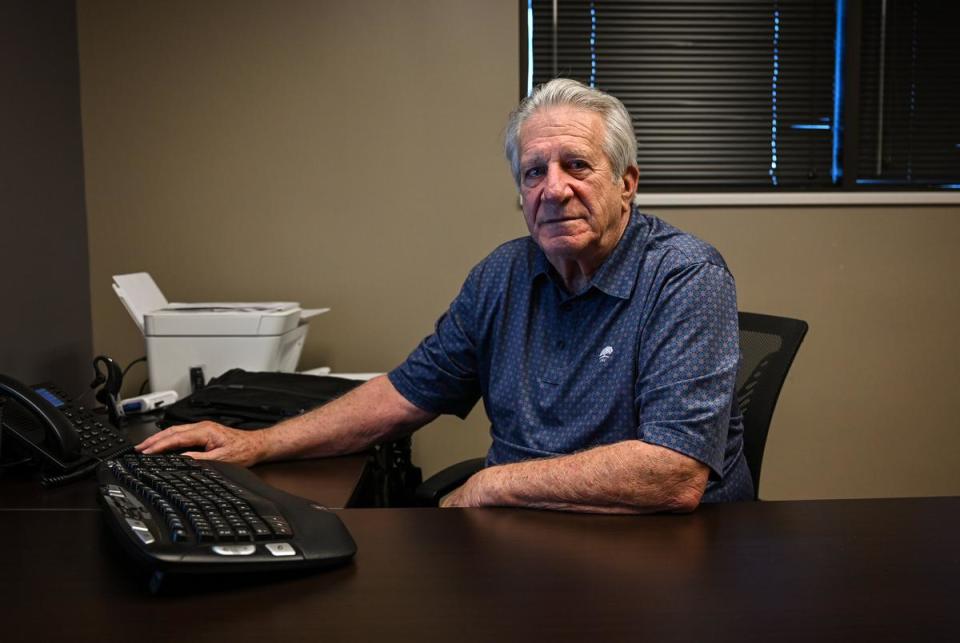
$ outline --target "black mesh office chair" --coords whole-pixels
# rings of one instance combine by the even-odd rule
[[[760,472],[770,422],[783,384],[808,327],[806,322],[794,319],[754,313],[739,312],[739,320],[742,361],[736,384],[738,402],[744,418],[744,453],[753,481],[756,500],[758,497]],[[483,457],[457,463],[439,472],[422,483],[415,491],[416,503],[435,507],[441,498],[459,486],[485,465]]]
[[[800,320],[754,313],[739,312],[740,342],[742,360],[736,383],[737,397],[744,423],[744,454],[752,477],[756,500],[759,495],[759,482],[763,456],[770,424],[781,389],[796,354],[808,329],[807,323]]]

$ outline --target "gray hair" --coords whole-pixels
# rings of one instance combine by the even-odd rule
[[[537,87],[510,115],[505,133],[505,151],[516,185],[520,185],[519,137],[521,126],[537,109],[554,106],[570,106],[585,109],[600,114],[605,125],[605,132],[602,147],[613,169],[615,181],[619,179],[629,167],[636,165],[637,145],[631,118],[623,103],[614,96],[586,86],[576,80],[557,78]]]

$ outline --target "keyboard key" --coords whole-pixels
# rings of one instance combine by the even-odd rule
[[[198,529],[196,533],[197,538],[198,542],[203,543],[215,542],[216,538],[215,533],[211,530],[204,530]]]
[[[265,526],[260,527],[254,526],[250,526],[256,540],[267,540],[273,538],[273,533],[270,529]]]

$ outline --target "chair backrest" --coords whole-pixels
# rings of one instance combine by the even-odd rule
[[[771,420],[782,386],[796,354],[808,329],[808,324],[800,320],[754,313],[739,312],[740,344],[742,360],[736,383],[737,397],[744,424],[744,453],[754,484],[755,498],[759,497],[759,480],[764,451]]]

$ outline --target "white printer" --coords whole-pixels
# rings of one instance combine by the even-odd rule
[[[191,369],[200,368],[206,381],[233,368],[242,368],[249,371],[269,371],[292,372],[296,369],[308,329],[307,320],[330,309],[303,309],[296,302],[232,303],[214,302],[189,304],[168,302],[148,272],[113,276],[113,288],[145,337],[150,387],[152,391],[174,390],[182,398],[191,392]]]

